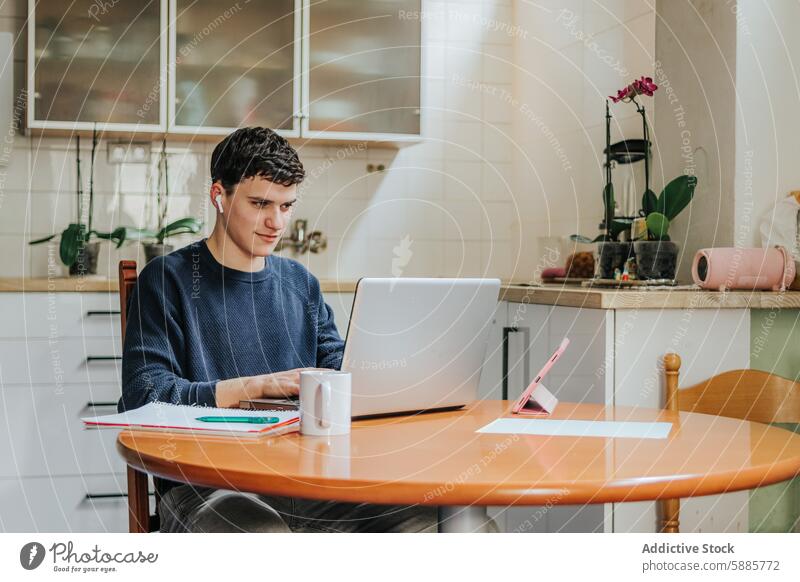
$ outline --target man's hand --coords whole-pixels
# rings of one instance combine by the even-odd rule
[[[237,378],[218,382],[216,386],[216,402],[218,407],[238,407],[240,401],[255,398],[283,398],[299,395],[300,379],[300,371],[330,370],[326,368],[320,368],[306,367],[268,374]]]

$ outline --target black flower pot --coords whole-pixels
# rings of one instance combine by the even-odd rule
[[[676,276],[678,253],[678,245],[671,241],[638,241],[634,243],[636,257],[638,278],[647,280],[662,279],[674,280]]]
[[[597,257],[595,276],[604,279],[613,279],[616,269],[622,272],[625,264],[628,259],[634,256],[633,245],[629,242],[619,242],[612,241],[608,242],[598,242]]]
[[[83,245],[78,251],[75,262],[69,268],[69,275],[74,276],[93,275],[97,273],[97,266],[100,247],[100,242],[91,242]]]
[[[146,261],[148,264],[154,258],[168,254],[174,250],[174,245],[153,243],[151,244],[144,244],[144,246]]]

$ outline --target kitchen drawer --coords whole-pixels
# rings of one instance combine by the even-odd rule
[[[75,477],[0,479],[0,530],[8,532],[128,532],[128,522],[126,490],[126,474],[84,477]],[[151,496],[151,505],[155,502]]]
[[[125,463],[116,451],[115,445],[118,429],[84,429],[80,417],[114,413],[120,394],[119,385],[109,384],[90,385],[66,385],[58,392],[50,385],[4,387],[1,394],[4,439],[0,439],[0,478],[10,477],[80,475],[103,474],[125,471]]]
[[[115,293],[36,293],[0,293],[0,312],[3,318],[3,324],[0,328],[0,338],[107,337],[119,338],[121,334],[119,296]]]
[[[13,384],[48,384],[57,389],[63,384],[76,383],[93,385],[100,383],[120,383],[121,375],[121,349],[119,341],[114,338],[82,338],[60,339],[56,338],[52,340],[37,339],[25,341],[4,339],[0,341],[0,381],[4,387]]]

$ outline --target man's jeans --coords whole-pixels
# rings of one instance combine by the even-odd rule
[[[159,507],[162,532],[398,532],[437,532],[437,512],[435,507],[425,506],[401,506],[362,504],[310,500],[282,497],[270,497],[220,489],[200,487],[185,484],[171,489],[162,497]]]

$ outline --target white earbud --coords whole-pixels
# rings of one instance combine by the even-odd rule
[[[224,213],[223,207],[222,204],[222,196],[218,194],[215,198],[216,205],[218,209],[221,214]]]

